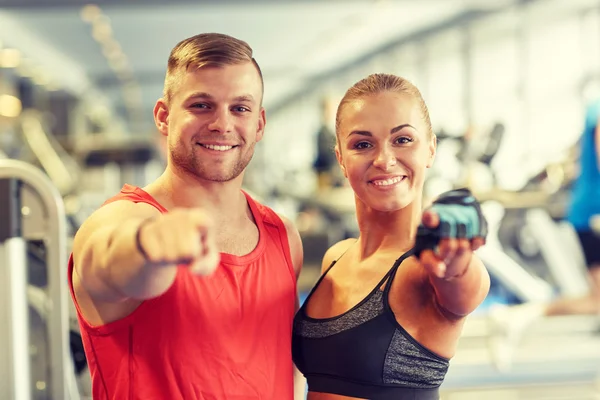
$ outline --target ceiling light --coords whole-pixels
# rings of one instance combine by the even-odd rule
[[[117,71],[126,69],[129,66],[127,58],[123,55],[123,56],[115,58],[109,59],[108,62],[109,65],[113,70]]]
[[[21,53],[15,49],[10,49],[8,48],[0,50],[0,67],[7,68],[14,68],[18,67],[21,61]]]
[[[21,101],[17,97],[10,95],[5,94],[0,96],[0,116],[10,118],[14,118],[19,116],[21,112],[22,108]]]
[[[103,42],[112,37],[112,29],[110,23],[107,21],[100,22],[94,22],[92,30],[92,37],[98,42]]]
[[[93,4],[89,4],[82,7],[80,15],[83,21],[90,23],[91,23],[101,16],[101,12],[100,8],[97,5]]]
[[[46,90],[50,92],[52,92],[57,91],[61,89],[60,85],[56,82],[54,81],[50,81],[46,86]]]
[[[108,41],[103,44],[103,48],[102,50],[104,55],[107,59],[111,59],[119,57],[122,53],[122,50],[120,45],[112,40]]]
[[[48,85],[50,82],[50,77],[46,70],[40,68],[35,71],[33,76],[32,78],[34,83],[38,85],[43,86]]]

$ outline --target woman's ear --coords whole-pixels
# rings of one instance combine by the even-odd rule
[[[341,169],[343,173],[344,177],[348,178],[346,171],[346,169],[343,163],[343,161],[340,149],[339,150],[339,145],[336,144],[335,148],[335,152],[336,158]]]
[[[431,138],[429,145],[429,159],[426,165],[427,168],[431,168],[433,165],[436,153],[437,147],[437,137],[434,133],[433,135],[432,133]]]

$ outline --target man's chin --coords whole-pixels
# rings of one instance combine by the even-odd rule
[[[238,177],[231,174],[212,174],[196,173],[196,176],[202,180],[212,182],[227,182],[233,180]]]
[[[244,171],[232,170],[225,170],[215,171],[214,168],[212,170],[203,168],[201,169],[197,169],[194,171],[196,176],[201,179],[205,181],[214,182],[228,182],[236,179]]]

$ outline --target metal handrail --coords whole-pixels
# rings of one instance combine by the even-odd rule
[[[66,219],[63,201],[57,189],[43,172],[34,166],[18,160],[0,160],[0,179],[8,179],[12,178],[22,182],[30,187],[39,195],[44,207],[46,221],[44,238],[46,242],[47,254],[49,313],[47,318],[50,359],[51,385],[51,398],[56,400],[61,399],[72,399],[77,395],[73,389],[74,374],[69,345],[68,301],[67,272],[66,242],[67,232]],[[22,288],[24,301],[27,308],[26,295],[26,288]],[[26,386],[29,386],[30,371],[23,371],[29,375]],[[29,360],[29,354],[27,350],[23,357]],[[26,263],[21,266],[26,270]]]

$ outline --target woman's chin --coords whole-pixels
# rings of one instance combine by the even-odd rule
[[[410,205],[413,199],[403,198],[398,199],[394,199],[386,201],[381,201],[385,199],[380,199],[371,203],[370,208],[376,211],[383,212],[395,212],[403,209]]]

